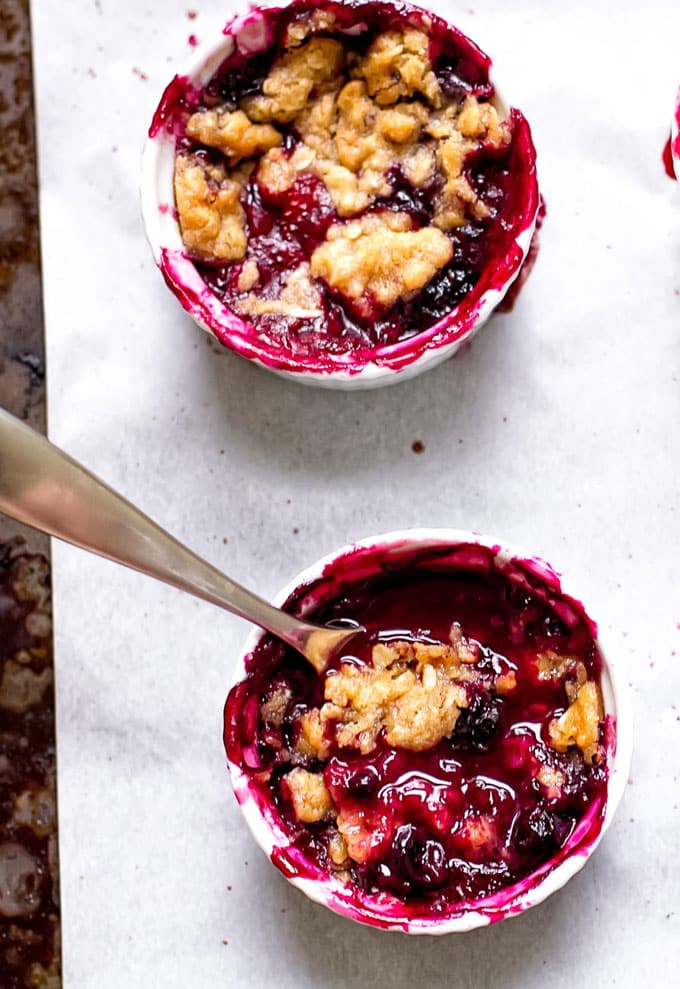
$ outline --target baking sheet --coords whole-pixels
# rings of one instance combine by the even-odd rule
[[[412,382],[364,395],[306,390],[242,362],[201,335],[167,292],[144,243],[138,200],[139,157],[144,132],[163,86],[190,52],[189,35],[202,40],[236,8],[232,3],[190,6],[175,0],[60,5],[34,0],[51,436],[215,563],[267,596],[300,568],[347,539],[408,525],[453,525],[486,531],[525,545],[576,578],[614,648],[628,661],[636,709],[637,739],[631,782],[616,821],[593,860],[561,893],[521,918],[462,937],[412,939],[363,929],[308,902],[267,863],[246,832],[227,780],[221,743],[221,711],[233,657],[247,631],[243,623],[133,574],[59,545],[54,546],[60,813],[65,984],[69,987],[223,986],[344,987],[544,986],[674,984],[680,953],[680,869],[676,866],[680,802],[680,579],[677,566],[680,401],[680,194],[660,162],[679,76],[680,7],[674,2],[620,3],[433,3],[490,52],[505,96],[524,110],[534,130],[548,211],[537,265],[512,313],[496,317],[456,359]]]
[[[53,668],[48,539],[0,515],[0,987],[14,989],[31,984],[61,989],[60,970]],[[44,433],[46,426],[45,368],[38,218],[38,199],[28,0],[5,0],[0,18],[0,405]]]

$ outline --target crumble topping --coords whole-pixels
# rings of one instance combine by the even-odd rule
[[[246,292],[253,288],[258,284],[260,277],[258,266],[253,260],[246,260],[242,265],[237,278],[237,287],[239,292]]]
[[[245,229],[245,213],[240,203],[241,183],[227,177],[227,171],[223,166],[194,161],[184,156],[178,156],[175,168],[175,194],[182,236],[186,246],[199,257],[229,261],[240,260],[246,253],[247,241]]]
[[[311,34],[325,32],[331,33],[337,20],[332,12],[318,8],[312,11],[307,12],[300,18],[292,21],[287,27],[284,42],[286,47],[295,47],[307,39]]]
[[[494,198],[486,203],[466,174],[466,163],[472,151],[503,149],[511,140],[511,129],[488,98],[442,90],[431,56],[427,31],[411,26],[377,33],[363,52],[350,35],[327,37],[335,25],[335,16],[319,9],[288,20],[283,37],[284,44],[256,93],[224,95],[221,102],[190,114],[184,132],[198,154],[183,150],[177,156],[175,180],[176,205],[183,241],[197,261],[230,263],[247,259],[235,277],[206,278],[211,287],[245,318],[273,316],[286,321],[311,321],[328,315],[325,288],[365,327],[380,319],[397,306],[410,301],[444,270],[454,256],[453,234],[471,220],[481,223],[493,216]],[[253,194],[275,211],[284,208],[292,189],[296,213],[307,225],[294,265],[287,260],[294,252],[281,252],[281,271],[257,263],[259,255],[248,247],[271,230],[249,214]],[[330,197],[334,223],[318,227],[315,203],[294,191],[297,177],[307,175],[319,179]],[[400,208],[364,212],[395,196]],[[464,293],[463,280],[453,279],[448,290]],[[270,242],[257,249],[271,254],[277,227]],[[210,158],[203,159],[200,149],[212,149]]]
[[[536,664],[539,680],[564,680],[567,676],[576,677],[584,683],[587,676],[583,663],[568,655],[560,655],[552,651],[546,651],[537,655]]]
[[[403,31],[388,31],[377,37],[355,71],[357,75],[365,79],[369,93],[379,105],[389,105],[404,97],[410,97],[419,92],[434,106],[440,105],[440,88],[430,62],[428,36],[416,28],[407,28]]]
[[[289,703],[292,699],[292,692],[289,687],[277,687],[263,703],[260,708],[260,713],[264,722],[280,728],[283,723]]]
[[[348,857],[348,850],[346,841],[339,831],[332,831],[329,836],[328,847],[329,856],[334,865],[338,867],[342,867],[346,866]]]
[[[570,655],[559,655],[551,650],[537,655],[536,664],[539,681],[563,681],[569,706],[561,717],[552,721],[549,727],[549,738],[551,746],[558,752],[566,752],[570,747],[577,746],[581,751],[589,764],[598,750],[600,724],[603,718],[603,705],[599,686],[589,678],[583,662]]]
[[[603,715],[602,701],[599,689],[594,681],[587,681],[577,688],[575,698],[561,717],[552,721],[549,727],[550,744],[557,752],[565,752],[570,747],[575,745],[582,750],[585,761],[591,763],[598,748],[599,730]]]
[[[313,38],[302,46],[291,49],[277,59],[263,84],[262,94],[243,99],[243,107],[251,120],[263,123],[277,122],[281,124],[290,123],[305,107],[312,93],[318,93],[334,83],[341,69],[344,58],[343,47],[339,42],[328,38]]]
[[[363,755],[373,751],[382,732],[391,746],[422,752],[453,732],[461,710],[469,705],[465,683],[487,681],[473,666],[479,656],[474,646],[463,636],[458,625],[453,625],[450,644],[403,641],[376,644],[371,651],[372,665],[361,667],[344,662],[337,671],[327,676],[324,688],[325,704],[319,709],[313,708],[301,716],[296,747],[301,753],[323,759],[328,755],[330,735],[334,736],[337,746],[358,749]]]
[[[331,813],[333,806],[330,795],[324,783],[323,776],[319,773],[313,773],[296,766],[285,778],[296,816],[298,820],[304,823],[313,823],[321,821]]]
[[[325,242],[316,249],[311,259],[311,273],[348,299],[358,311],[362,311],[362,302],[368,294],[373,305],[376,301],[383,310],[390,308],[398,299],[408,299],[429,282],[437,270],[451,259],[453,252],[452,244],[442,232],[433,227],[426,227],[413,231],[411,218],[407,214],[385,211],[367,215],[357,220],[331,226]]]
[[[312,281],[310,277],[310,266],[304,262],[289,275],[279,297],[275,299],[259,299],[252,296],[235,303],[235,308],[246,314],[259,316],[276,313],[297,319],[314,318],[321,316],[321,299],[319,289]]]
[[[282,140],[282,134],[269,124],[253,124],[243,111],[227,112],[223,109],[201,111],[193,114],[187,122],[186,132],[189,137],[207,146],[219,149],[230,164],[235,165],[243,159],[257,156],[279,145]]]

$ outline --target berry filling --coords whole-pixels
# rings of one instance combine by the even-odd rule
[[[285,835],[290,848],[275,850],[274,860],[288,873],[334,876],[359,898],[388,893],[418,913],[436,915],[493,895],[562,860],[581,821],[591,837],[598,832],[605,804],[607,773],[599,658],[589,620],[557,595],[497,568],[491,552],[478,567],[442,564],[426,554],[398,570],[376,564],[370,576],[363,561],[356,578],[304,589],[288,603],[292,611],[305,598],[319,602],[307,616],[323,624],[341,617],[361,623],[368,632],[350,643],[351,650],[333,658],[321,678],[293,651],[266,637],[247,661],[247,677],[230,692],[225,712],[225,742],[230,760],[247,776],[249,791],[265,814]]]
[[[184,247],[210,290],[271,346],[282,347],[299,359],[374,351],[428,330],[475,292],[491,287],[497,266],[518,264],[513,245],[536,197],[532,142],[523,116],[502,110],[489,79],[489,60],[459,31],[415,8],[387,3],[317,4],[299,0],[277,15],[268,50],[247,58],[237,48],[203,88],[170,93],[155,125],[170,129],[176,136],[175,200]]]

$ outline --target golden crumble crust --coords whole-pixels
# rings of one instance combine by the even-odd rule
[[[337,41],[329,38],[313,38],[303,45],[290,49],[277,59],[263,84],[263,94],[245,98],[241,104],[251,120],[261,123],[290,123],[305,107],[312,93],[318,93],[333,85],[342,69],[344,58],[343,46]]]
[[[571,746],[577,746],[582,752],[587,763],[591,762],[598,748],[600,724],[603,718],[603,707],[600,689],[594,681],[587,681],[576,688],[576,695],[562,716],[552,721],[549,726],[549,743],[557,752],[566,752]]]
[[[328,752],[327,730],[334,730],[337,744],[342,747],[355,748],[366,755],[374,749],[379,735],[384,731],[387,742],[393,746],[418,751],[430,748],[453,731],[461,709],[467,706],[467,697],[463,684],[475,675],[469,665],[471,656],[477,657],[474,648],[457,629],[450,644],[401,641],[377,644],[372,649],[372,666],[360,667],[346,663],[326,678],[324,691],[325,703],[320,709],[313,709],[302,716],[296,749],[318,757]]]
[[[259,269],[256,262],[251,259],[244,261],[238,276],[237,285],[239,292],[248,292],[258,284],[260,277]]]
[[[244,266],[233,283],[241,297],[229,304],[245,317],[277,316],[294,320],[316,320],[323,310],[322,283],[338,294],[359,321],[376,317],[419,293],[453,257],[453,246],[446,234],[471,218],[483,220],[492,214],[467,177],[466,164],[469,154],[477,148],[500,148],[510,142],[511,132],[493,104],[469,95],[464,101],[443,96],[430,57],[427,33],[413,26],[378,34],[362,57],[337,38],[318,35],[334,29],[334,18],[321,10],[307,12],[287,25],[282,52],[276,57],[258,95],[191,114],[185,128],[188,137],[223,154],[224,166],[208,166],[185,154],[178,154],[175,181],[177,207],[183,242],[199,260],[238,261],[246,256],[247,238],[244,211],[239,201],[243,167],[252,169],[265,204],[280,203],[300,175],[313,175],[322,182],[340,220],[356,218],[356,225],[335,223],[309,260],[309,269],[293,271],[275,299],[267,297],[266,284],[252,266]],[[394,194],[403,178],[415,190],[430,190],[431,216],[430,224],[417,230],[407,215],[385,211],[360,217],[373,204]]]
[[[312,281],[310,275],[310,265],[304,262],[291,272],[278,298],[272,299],[262,299],[250,296],[234,305],[243,314],[260,316],[271,314],[279,314],[298,319],[309,319],[321,316],[321,298],[319,288]]]
[[[388,31],[381,34],[374,40],[365,56],[354,70],[356,75],[366,80],[369,95],[380,105],[389,105],[404,97],[411,97],[418,93],[423,95],[434,106],[439,106],[441,99],[440,88],[429,57],[429,40],[424,32],[415,28],[407,28],[402,31]]]
[[[289,686],[276,688],[267,699],[260,705],[260,713],[263,721],[280,727],[284,720],[288,706],[292,698],[292,692]]]
[[[324,782],[322,774],[310,772],[297,766],[286,775],[285,780],[296,817],[301,823],[316,823],[331,815],[334,807],[328,790]]]
[[[269,124],[254,124],[242,110],[229,112],[219,108],[196,112],[189,119],[186,126],[186,132],[189,137],[207,146],[216,148],[222,152],[230,165],[235,165],[243,159],[258,156],[279,145],[282,140],[282,134]]]
[[[430,226],[413,231],[411,218],[407,214],[384,211],[330,227],[325,242],[318,247],[311,258],[311,271],[313,276],[321,279],[332,289],[340,293],[361,312],[362,302],[369,294],[383,309],[388,309],[400,299],[408,299],[426,285],[439,270],[451,260],[453,249],[451,242],[440,230]]]
[[[331,33],[336,23],[335,15],[331,12],[320,9],[316,9],[291,22],[287,27],[284,42],[285,47],[294,47],[304,42],[310,35],[323,32]]]
[[[320,709],[314,708],[302,714],[299,720],[298,735],[295,744],[296,750],[302,755],[323,760],[328,757],[330,750],[329,743],[325,736],[326,722],[322,719]]]
[[[560,655],[551,650],[546,651],[538,654],[536,658],[536,665],[539,680],[546,680],[563,679],[568,676],[574,676],[578,666],[584,665],[573,657],[568,655]],[[585,666],[583,670],[585,674]]]
[[[212,166],[197,162],[185,156],[179,156],[176,161],[174,182],[177,210],[183,241],[187,248],[198,257],[228,261],[240,260],[246,254],[247,240],[245,229],[245,215],[240,203],[241,183],[227,177],[226,169],[221,166]]]

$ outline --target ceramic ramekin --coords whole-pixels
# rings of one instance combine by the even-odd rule
[[[258,795],[240,766],[227,758],[233,788],[249,828],[262,850],[294,886],[302,890],[309,898],[348,918],[377,928],[397,930],[411,934],[443,934],[468,931],[524,912],[564,886],[585,864],[609,826],[623,794],[629,774],[632,751],[632,709],[624,670],[608,650],[571,583],[540,559],[519,548],[479,534],[453,529],[411,529],[375,536],[344,547],[322,559],[298,575],[276,596],[274,603],[280,607],[295,601],[294,611],[304,616],[336,592],[344,574],[351,573],[354,581],[376,572],[376,560],[388,563],[391,570],[407,564],[418,554],[455,554],[456,567],[479,572],[488,569],[490,558],[509,580],[557,601],[560,615],[567,624],[574,614],[589,623],[602,659],[601,683],[604,706],[608,774],[606,804],[594,814],[586,814],[558,854],[526,879],[490,897],[459,905],[449,915],[421,917],[386,895],[358,895],[304,860],[298,849],[292,849],[276,817]],[[266,634],[256,630],[250,635],[238,659],[231,688],[246,678],[246,661]]]
[[[523,128],[520,178],[523,186],[521,205],[515,216],[512,245],[492,270],[486,270],[477,286],[461,303],[428,330],[399,343],[354,355],[299,357],[264,339],[210,291],[184,249],[174,205],[173,177],[176,140],[174,117],[188,89],[201,89],[236,49],[250,58],[270,48],[282,11],[312,9],[316,6],[352,8],[360,12],[368,0],[356,0],[352,4],[319,3],[315,0],[295,0],[286,7],[256,8],[228,22],[219,38],[200,47],[182,73],[169,82],[155,114],[143,152],[141,196],[146,233],[156,262],[170,290],[201,328],[214,335],[222,344],[267,369],[306,384],[335,388],[370,388],[410,378],[452,356],[484,324],[516,278],[529,250],[539,205],[534,149],[528,125],[517,111],[512,111]],[[405,3],[391,4],[391,8],[404,22],[453,33],[478,54],[478,49],[456,29],[434,15]],[[497,95],[497,105],[506,115],[509,111]]]

